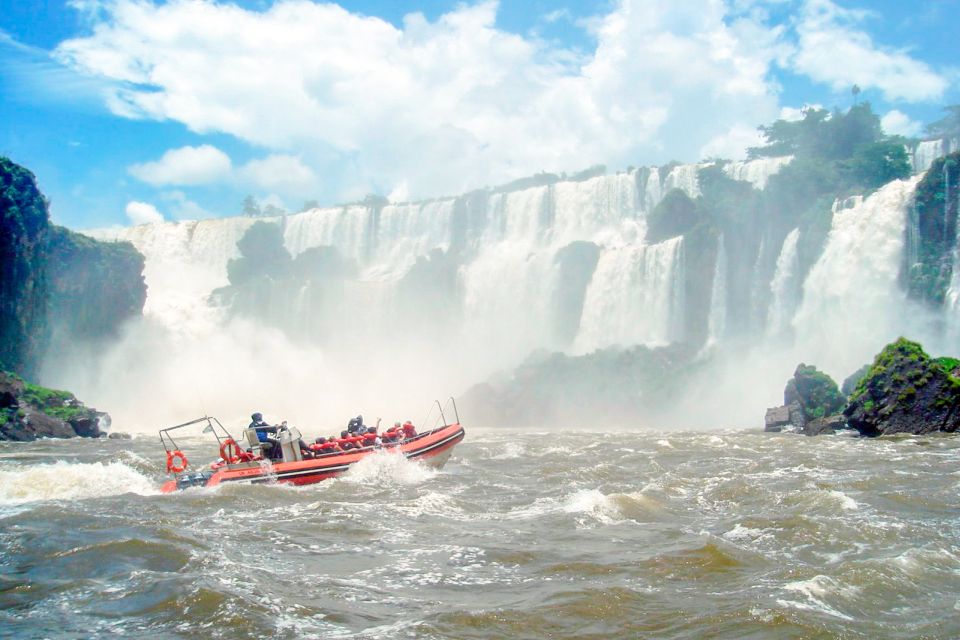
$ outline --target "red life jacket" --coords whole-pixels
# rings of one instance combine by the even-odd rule
[[[413,423],[407,422],[402,427],[404,434],[407,438],[411,438],[416,436],[417,434],[416,430],[412,424]]]

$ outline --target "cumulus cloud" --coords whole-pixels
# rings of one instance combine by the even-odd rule
[[[941,98],[948,85],[947,79],[933,70],[926,64],[914,58],[904,51],[878,46],[867,33],[857,27],[868,14],[864,12],[843,9],[830,0],[806,0],[797,29],[799,39],[797,52],[793,62],[795,69],[817,81],[829,84],[835,90],[847,90],[857,83],[862,89],[873,88],[881,91],[886,99],[916,102],[935,100]]]
[[[377,18],[353,14],[338,6],[299,0],[278,1],[265,11],[249,11],[235,5],[185,0],[160,4],[135,0],[116,0],[104,6],[108,16],[96,23],[90,36],[62,42],[55,55],[87,74],[123,83],[123,89],[112,92],[109,105],[117,113],[131,117],[179,121],[198,133],[224,132],[300,162],[289,182],[307,184],[307,170],[323,176],[325,185],[340,184],[340,193],[314,193],[329,198],[407,183],[411,197],[457,192],[543,170],[573,170],[601,162],[614,166],[696,157],[704,143],[740,126],[754,128],[777,114],[776,86],[767,77],[772,62],[782,56],[781,32],[746,14],[733,16],[716,0],[694,0],[684,3],[620,0],[609,13],[592,22],[598,47],[588,54],[561,48],[554,42],[509,33],[496,28],[497,2],[461,5],[432,22],[416,12],[406,16],[400,28]],[[158,169],[153,179],[172,184]]]
[[[287,194],[298,195],[315,193],[318,186],[318,179],[315,173],[301,161],[300,157],[278,154],[274,154],[262,159],[251,160],[240,169],[238,178],[242,181],[256,186],[263,189],[278,191]]]
[[[881,125],[885,133],[892,135],[901,135],[907,137],[919,137],[923,131],[923,124],[913,120],[905,114],[897,110],[892,110],[881,118]]]
[[[133,165],[127,168],[129,173],[140,180],[155,186],[166,185],[199,185],[213,183],[227,178],[231,174],[232,164],[228,155],[211,145],[205,144],[197,147],[187,146],[166,151],[159,160]]]
[[[131,201],[126,206],[125,212],[131,223],[135,225],[163,222],[164,218],[154,205],[147,203],[136,201]]]
[[[593,52],[565,49],[555,41],[506,32],[496,27],[497,3],[489,0],[459,6],[432,22],[417,12],[406,15],[400,28],[378,18],[351,13],[337,5],[301,0],[280,0],[262,11],[196,0],[156,3],[144,0],[115,0],[104,4],[90,36],[62,42],[55,55],[76,70],[110,82],[109,108],[126,117],[179,121],[197,133],[225,132],[266,150],[269,155],[233,172],[262,188],[294,196],[345,198],[406,183],[410,198],[449,194],[541,171],[569,171],[602,162],[611,166],[682,160],[721,150],[734,155],[753,129],[777,117],[779,88],[771,71],[783,65],[841,90],[854,84],[879,90],[889,97],[917,100],[941,96],[946,83],[937,73],[904,52],[881,48],[858,25],[865,15],[842,9],[829,0],[806,0],[796,23],[770,24],[772,0],[692,0],[682,3],[661,0],[618,0],[606,14],[581,22],[597,43]],[[227,160],[212,149],[184,148],[206,162],[207,173],[178,171],[173,157],[135,167],[130,172],[155,184],[190,184],[187,180],[214,180],[230,169]]]

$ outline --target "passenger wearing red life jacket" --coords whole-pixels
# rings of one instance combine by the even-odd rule
[[[376,427],[369,427],[363,436],[362,443],[364,447],[374,446],[378,447],[382,445],[382,439],[378,435],[376,431]]]
[[[387,444],[396,442],[401,439],[402,433],[401,422],[396,422],[394,426],[385,431],[382,437],[382,441]]]
[[[332,438],[319,437],[314,441],[316,442],[308,447],[316,454],[322,454],[334,452],[340,450],[336,443]]]
[[[416,430],[411,422],[408,420],[402,425],[402,429],[405,439],[409,439],[415,437],[417,434]]]

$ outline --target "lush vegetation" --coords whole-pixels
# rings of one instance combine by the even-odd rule
[[[807,419],[820,418],[837,414],[844,408],[845,398],[841,393],[835,381],[828,375],[820,371],[814,366],[801,363],[796,369],[793,377],[788,383],[785,393],[785,404],[799,403]]]

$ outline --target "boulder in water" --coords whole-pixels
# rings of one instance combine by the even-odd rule
[[[100,424],[109,418],[107,414],[85,406],[69,392],[50,389],[29,383],[13,374],[0,371],[0,440],[28,441],[40,438],[101,437]]]
[[[765,422],[765,432],[781,432],[786,426],[792,426],[790,418],[790,409],[786,406],[781,406],[766,409]]]
[[[919,344],[901,337],[897,341],[886,346],[876,358],[868,373],[859,383],[843,413],[850,424],[866,437],[899,433],[922,434],[940,431],[954,432],[960,427],[960,380],[950,374],[952,360],[946,359],[939,361],[930,358]]]
[[[789,406],[793,403],[798,403],[803,414],[804,422],[837,414],[844,408],[844,398],[841,394],[837,385],[830,376],[820,371],[814,366],[801,363],[797,367],[792,378],[788,381],[784,393],[784,403]]]
[[[808,422],[804,427],[803,433],[808,436],[833,435],[839,430],[847,429],[847,424],[846,420],[842,414],[832,415],[832,416],[817,418]]]

